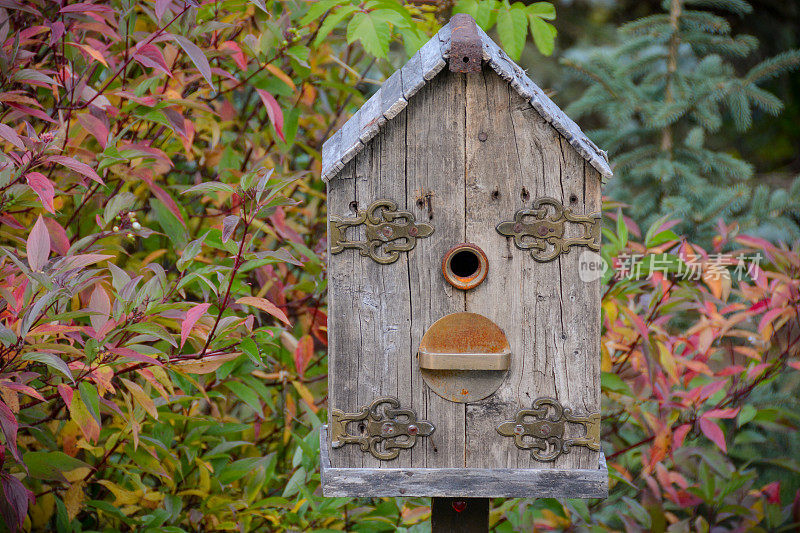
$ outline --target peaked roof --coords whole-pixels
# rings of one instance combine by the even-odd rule
[[[407,105],[411,97],[446,66],[451,51],[451,23],[448,23],[432,38],[404,65],[392,74],[375,94],[331,137],[322,146],[322,179],[327,182],[337,173],[379,132],[381,126],[399,114]],[[478,27],[478,34],[481,40],[483,59],[524,98],[528,100],[533,108],[564,137],[577,152],[601,174],[603,181],[612,176],[606,152],[597,147],[581,130],[579,126],[563,112],[489,36]]]

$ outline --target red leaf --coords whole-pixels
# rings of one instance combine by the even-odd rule
[[[57,384],[57,390],[59,394],[65,403],[68,409],[71,406],[73,397],[73,390],[68,386],[64,384]]]
[[[156,0],[155,5],[155,13],[158,20],[161,20],[164,14],[172,3],[172,0]]]
[[[45,209],[51,213],[55,214],[53,203],[55,192],[54,188],[50,180],[42,174],[38,172],[29,172],[26,176],[26,180],[30,186],[39,197]]]
[[[800,361],[796,361],[798,362],[789,362],[788,365],[793,368],[797,370],[800,370]]]
[[[185,227],[185,222],[178,206],[170,195],[166,191],[156,184],[155,184],[151,178],[142,175],[142,179],[150,186],[151,191],[181,222]]]
[[[67,255],[70,247],[70,242],[65,230],[55,219],[47,217],[49,218],[44,218],[44,222],[49,232],[50,240],[50,245],[52,252],[61,255]]]
[[[25,147],[21,139],[15,131],[10,127],[5,124],[0,123],[0,138],[2,138],[9,142],[19,149],[25,150]]]
[[[92,314],[90,320],[92,327],[96,332],[100,332],[108,321],[111,310],[111,302],[108,295],[100,283],[97,283],[90,297],[88,309]]]
[[[274,126],[280,138],[285,142],[285,139],[283,131],[283,126],[284,120],[282,111],[275,98],[267,91],[260,89],[256,89],[256,90],[267,109],[267,113],[270,120]]]
[[[174,36],[175,39],[184,51],[191,59],[199,71],[207,81],[209,85],[213,87],[213,83],[211,75],[211,69],[207,58],[202,50],[192,42],[184,37],[180,36]]]
[[[704,435],[713,442],[726,454],[727,450],[724,434],[721,428],[714,422],[706,418],[700,418],[699,422],[699,426]]]
[[[36,272],[40,272],[47,263],[51,245],[50,240],[50,235],[40,214],[28,237],[26,245],[26,250],[29,267]]]
[[[685,438],[691,428],[691,424],[683,424],[676,429],[673,434],[673,448],[678,448],[682,446]]]
[[[740,409],[740,408],[717,409],[709,410],[702,415],[703,418],[731,419],[736,417]]]
[[[247,69],[247,61],[241,49],[237,43],[233,41],[225,41],[221,46],[222,50],[223,49],[229,50],[234,61],[241,70],[246,71]]]
[[[152,44],[144,44],[137,49],[134,54],[134,59],[141,64],[146,67],[158,69],[166,74],[171,78],[173,76],[159,48]]]
[[[15,533],[17,529],[23,527],[28,511],[28,506],[35,501],[34,493],[25,487],[21,481],[16,477],[5,472],[0,475],[0,486],[2,486],[2,496],[5,500],[6,505],[0,505],[5,521],[10,533]],[[14,516],[8,516],[13,513]]]
[[[5,438],[5,444],[13,456],[18,462],[22,463],[22,458],[17,447],[17,437],[18,423],[13,413],[5,403],[0,400],[0,427]]]
[[[279,235],[283,238],[298,243],[303,244],[303,239],[297,232],[285,223],[285,214],[282,207],[277,207],[274,214],[269,219]]]
[[[159,366],[164,366],[161,362],[151,357],[139,353],[132,349],[125,347],[110,347],[108,349],[111,353],[140,362],[151,364]]]
[[[775,504],[780,504],[780,481],[776,481],[767,485],[762,489],[762,493],[767,496],[768,503]]]
[[[42,120],[53,123],[58,121],[54,120],[45,113],[39,110],[34,109],[24,105],[12,102],[6,102],[8,106],[16,109],[28,115],[33,116]]]
[[[291,327],[291,324],[284,312],[274,304],[265,298],[253,297],[242,297],[235,302],[238,304],[243,304],[252,306],[262,310],[284,322],[286,325]]]
[[[299,376],[303,377],[308,364],[313,356],[313,338],[309,335],[305,335],[300,339],[294,352],[294,363]]]
[[[82,113],[77,116],[78,121],[84,128],[89,133],[93,136],[104,149],[107,147],[109,130],[104,122],[90,113]]]
[[[109,12],[114,11],[108,6],[95,4],[88,2],[81,2],[73,4],[61,8],[60,13],[68,13],[72,12],[77,13],[100,12]]]
[[[45,398],[41,394],[31,387],[27,385],[15,382],[9,381],[0,381],[0,386],[15,390],[22,393],[32,397],[40,400],[45,401]]]
[[[60,21],[55,21],[50,26],[51,34],[49,43],[51,47],[64,35],[65,31],[65,27],[64,23]]]
[[[186,314],[186,316],[182,322],[181,327],[181,348],[183,347],[193,327],[198,320],[207,310],[210,306],[209,302],[208,303],[199,304],[191,308]]]
[[[57,155],[48,156],[46,160],[60,164],[77,172],[91,179],[101,185],[104,185],[104,183],[97,173],[88,165],[70,157]]]

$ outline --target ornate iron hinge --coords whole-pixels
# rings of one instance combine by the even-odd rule
[[[538,461],[553,461],[563,453],[569,453],[572,446],[583,446],[596,451],[600,451],[600,439],[601,417],[600,413],[591,413],[585,416],[574,415],[571,409],[563,407],[555,398],[539,398],[534,401],[531,409],[520,410],[513,421],[504,422],[496,428],[500,435],[514,438],[515,445],[521,449],[531,449],[531,456]],[[584,426],[585,435],[581,437],[565,438],[565,425],[568,422]],[[548,411],[553,412],[548,418]]]
[[[349,248],[358,249],[362,256],[369,257],[381,264],[391,264],[399,258],[399,252],[407,252],[415,247],[417,239],[426,237],[432,234],[434,230],[432,226],[422,223],[417,223],[413,213],[406,211],[398,211],[398,206],[394,201],[383,199],[374,202],[365,210],[358,210],[356,217],[346,218],[330,216],[330,248],[332,254],[337,254]],[[366,240],[347,240],[346,229],[364,224]]]
[[[349,444],[358,444],[362,452],[368,452],[378,459],[388,461],[396,458],[399,454],[400,449],[407,449],[414,446],[418,437],[430,436],[436,428],[429,421],[417,420],[417,414],[411,409],[401,409],[399,400],[391,397],[379,397],[368,406],[361,407],[358,413],[346,413],[337,409],[332,409],[331,444],[334,449]],[[361,422],[362,435],[352,435],[347,433],[348,422]]]
[[[535,198],[531,209],[521,209],[516,212],[513,221],[502,222],[495,227],[502,236],[513,237],[517,248],[524,250],[531,250],[532,257],[539,262],[548,262],[569,251],[572,246],[586,246],[593,251],[599,251],[601,234],[600,214],[580,215],[575,214],[556,199],[548,197]],[[576,223],[582,226],[583,233],[582,237],[564,238],[566,222]],[[548,207],[554,212],[548,216]],[[548,252],[548,244],[554,247]]]

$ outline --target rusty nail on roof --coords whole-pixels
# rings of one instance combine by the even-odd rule
[[[451,31],[451,45],[449,63],[449,69],[453,72],[479,72],[481,69],[482,51],[482,42],[478,33],[477,26],[473,18],[467,14],[460,13],[453,16],[450,21]]]

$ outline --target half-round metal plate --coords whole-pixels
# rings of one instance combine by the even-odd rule
[[[510,353],[510,347],[503,330],[487,318],[479,314],[463,312],[448,315],[438,320],[426,331],[419,346],[418,355],[422,353],[427,360],[435,360],[438,353],[444,358],[451,359],[461,356],[467,361],[482,357],[493,360]],[[472,369],[435,369],[429,367],[438,365],[426,364],[419,368],[424,381],[436,394],[447,400],[460,403],[474,402],[490,396],[500,387],[508,372],[508,364],[500,365],[498,370]],[[497,366],[492,364],[472,364],[476,368],[484,368]],[[468,361],[461,365],[448,366],[471,366]]]

